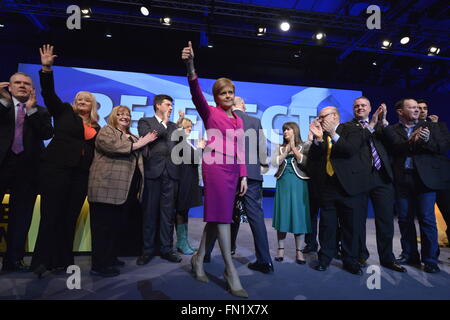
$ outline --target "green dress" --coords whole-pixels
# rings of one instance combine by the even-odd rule
[[[295,173],[291,161],[294,156],[293,154],[289,154],[286,158],[287,162],[286,167],[281,177],[277,180],[276,185],[273,220],[272,226],[279,232],[287,232],[297,234],[305,234],[311,232],[308,186],[306,181],[298,177]]]

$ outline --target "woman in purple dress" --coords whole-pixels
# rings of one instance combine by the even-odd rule
[[[213,86],[213,94],[217,107],[209,106],[202,93],[194,67],[194,54],[191,41],[182,51],[182,59],[186,64],[188,72],[189,83],[193,102],[204,123],[207,132],[208,140],[203,156],[202,170],[204,185],[204,220],[206,224],[203,232],[199,250],[191,259],[192,268],[197,280],[204,282],[209,282],[203,268],[203,260],[205,253],[205,249],[216,235],[226,267],[224,273],[224,277],[227,283],[227,287],[233,295],[247,299],[248,295],[241,285],[238,274],[231,257],[231,244],[230,225],[232,221],[232,217],[234,202],[238,188],[242,196],[247,190],[247,175],[245,163],[243,137],[243,121],[230,110],[234,103],[234,85],[229,79],[221,78],[216,81]]]

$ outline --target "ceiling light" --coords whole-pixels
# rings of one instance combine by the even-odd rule
[[[405,36],[401,38],[400,41],[401,44],[404,45],[408,43],[409,43],[410,39],[410,38],[409,36]]]
[[[142,15],[147,16],[148,16],[150,12],[148,8],[145,6],[141,6],[140,11]]]
[[[384,49],[388,49],[392,46],[392,42],[391,41],[386,39],[387,40],[384,40],[383,39],[382,44],[381,48]]]
[[[280,23],[280,29],[285,32],[289,31],[290,27],[290,23],[286,21],[284,21]]]
[[[320,41],[321,40],[325,39],[326,35],[326,34],[322,32],[319,32],[315,34],[314,37],[315,39]]]
[[[81,8],[81,13],[83,18],[90,18],[92,14],[92,11],[90,7],[85,7]]]
[[[264,36],[266,33],[266,27],[258,27],[257,30],[257,36]]]
[[[377,62],[375,61],[373,61],[372,64],[373,66],[377,66]]]
[[[162,25],[169,26],[172,24],[172,21],[170,17],[166,16],[165,16],[161,18],[160,21]]]
[[[430,46],[428,50],[428,55],[438,55],[440,51],[440,48],[436,46]]]
[[[421,70],[424,68],[421,66],[420,66],[416,69]]]

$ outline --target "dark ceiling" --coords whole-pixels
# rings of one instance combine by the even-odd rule
[[[13,64],[19,62],[38,62],[37,48],[44,43],[54,44],[59,55],[58,64],[172,74],[182,74],[184,70],[179,58],[181,49],[189,39],[194,42],[199,70],[210,77],[225,76],[238,80],[315,84],[333,83],[335,87],[353,87],[357,85],[384,86],[442,92],[450,91],[449,69],[450,59],[449,41],[450,35],[449,2],[445,0],[411,1],[294,0],[272,1],[268,0],[226,1],[193,0],[175,1],[24,1],[2,0],[0,6],[0,44],[10,55],[6,57]],[[66,25],[66,7],[75,3],[92,7],[92,18],[82,20],[82,30],[67,30]],[[374,4],[381,8],[381,30],[370,30],[366,27],[367,7]],[[327,33],[326,41],[320,44],[313,41],[312,36],[317,30]],[[288,19],[292,28],[287,32],[281,32],[278,26],[281,19]],[[160,17],[168,14],[172,19],[172,26],[161,26]],[[402,34],[408,32],[412,40],[406,45],[399,44]],[[441,48],[437,56],[426,55],[431,45]],[[145,17],[138,10],[143,3],[150,9],[150,15]],[[259,38],[255,31],[257,26],[264,26],[268,32]],[[392,40],[392,46],[388,49],[380,48],[383,39]],[[213,44],[214,48],[208,48],[207,43]],[[111,38],[106,38],[105,33],[111,34]]]

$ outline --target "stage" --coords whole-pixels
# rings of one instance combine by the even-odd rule
[[[311,267],[317,258],[315,254],[306,254],[307,265],[299,265],[295,263],[295,252],[293,235],[289,236],[285,243],[286,250],[284,262],[274,262],[275,273],[267,275],[246,268],[247,263],[254,260],[253,240],[248,224],[243,224],[238,235],[236,254],[233,259],[241,278],[241,282],[252,300],[286,300],[353,299],[357,300],[438,299],[450,299],[450,248],[441,248],[440,263],[441,272],[437,274],[428,274],[414,267],[406,266],[408,271],[405,275],[381,267],[380,289],[368,289],[367,282],[373,283],[370,278],[374,272],[356,276],[342,270],[341,260],[334,260],[326,272],[317,272]],[[65,283],[70,274],[50,275],[38,280],[33,273],[4,273],[0,275],[0,299],[28,299],[95,300],[99,299],[110,300],[118,299],[135,300],[220,300],[243,300],[232,296],[226,292],[223,276],[224,265],[217,245],[210,263],[204,266],[210,280],[207,284],[196,281],[190,272],[190,256],[183,256],[183,263],[171,263],[156,257],[146,266],[139,266],[135,264],[136,257],[121,257],[127,264],[121,270],[121,275],[114,278],[103,278],[90,276],[90,256],[76,256],[76,263],[81,267],[81,289],[69,290]],[[371,254],[367,264],[379,264],[376,251],[374,221],[370,218],[367,222],[367,238],[368,248]],[[198,246],[204,222],[198,218],[191,218],[189,224],[189,232],[192,245]],[[272,219],[266,219],[272,256],[276,254],[276,231],[271,227]],[[399,256],[400,250],[398,225],[395,221],[394,255]],[[31,257],[26,257],[28,263]]]

